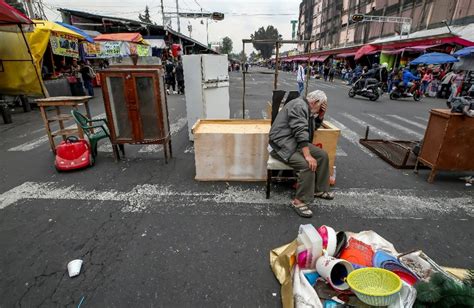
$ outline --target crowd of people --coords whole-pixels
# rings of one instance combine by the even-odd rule
[[[386,63],[380,64],[373,64],[371,68],[358,64],[353,68],[347,64],[329,65],[331,64],[318,63],[307,67],[307,62],[302,62],[298,65],[290,63],[282,63],[282,70],[296,72],[297,78],[298,88],[302,93],[302,85],[308,72],[308,67],[312,77],[330,82],[333,82],[335,77],[339,78],[347,83],[347,85],[353,85],[359,78],[363,78],[361,85],[366,88],[370,83],[380,83],[383,90],[389,93],[398,86],[410,96],[415,86],[420,87],[422,94],[426,96],[448,99],[450,101],[461,94],[462,86],[465,79],[465,72],[461,70],[453,70],[451,65],[437,65],[401,66],[390,69]],[[471,96],[474,91],[474,84],[468,91]]]

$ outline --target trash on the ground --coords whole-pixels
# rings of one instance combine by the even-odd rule
[[[354,233],[341,231],[336,233],[333,228],[324,225],[318,228],[310,224],[300,226],[296,240],[270,251],[270,264],[275,275],[281,285],[281,296],[283,307],[355,307],[388,306],[388,308],[408,308],[431,301],[444,304],[444,296],[454,298],[456,285],[462,292],[460,296],[469,303],[474,302],[472,283],[466,283],[470,276],[467,270],[441,267],[421,251],[417,251],[401,254],[397,252],[394,245],[373,231],[365,231]],[[431,288],[438,288],[443,297],[431,297],[424,293]]]
[[[71,278],[79,275],[80,273],[83,261],[79,259],[75,259],[75,260],[70,261],[67,266],[69,277],[71,277]]]
[[[319,275],[329,283],[334,289],[339,290],[346,290],[350,287],[346,282],[347,277],[353,270],[352,264],[345,260],[337,259],[333,257],[327,256],[321,256],[316,263],[316,269]]]
[[[399,293],[402,287],[401,279],[395,274],[390,271],[378,268],[370,267],[355,270],[348,275],[347,279],[347,283],[358,298],[362,301],[369,305],[376,306],[386,306],[394,303],[399,296]]]

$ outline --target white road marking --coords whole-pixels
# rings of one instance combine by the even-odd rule
[[[179,132],[180,131],[185,127],[187,123],[187,119],[185,118],[180,118],[175,122],[170,125],[170,134],[173,135]],[[152,144],[150,145],[146,145],[141,147],[141,149],[137,152],[142,153],[154,153],[161,152],[163,149],[163,145],[156,144]]]
[[[185,206],[187,213],[194,210],[199,215],[255,215],[270,216],[279,216],[289,201],[288,192],[273,192],[271,199],[266,199],[263,186],[257,189],[245,189],[235,186],[230,186],[226,189],[202,192],[183,191],[169,185],[157,185],[145,184],[134,186],[128,191],[88,189],[76,185],[62,186],[55,182],[27,182],[0,194],[0,211],[22,200],[83,200],[95,206],[101,202],[107,201],[118,202],[123,205],[122,212],[167,211]],[[343,212],[348,216],[379,219],[410,219],[441,218],[451,214],[457,214],[463,219],[474,217],[474,209],[472,205],[472,196],[468,193],[458,193],[455,197],[451,193],[446,196],[433,196],[429,194],[421,197],[418,190],[378,189],[353,188],[336,191],[336,199],[331,201],[319,200],[315,201],[319,212],[326,213],[333,213]],[[252,211],[242,214],[232,209],[235,204],[244,204]],[[211,213],[201,211],[203,203],[218,208]],[[30,206],[37,206],[36,202],[31,202]]]
[[[359,143],[360,136],[356,133],[348,128],[340,122],[331,117],[327,116],[324,117],[341,130],[341,133],[342,137],[349,141],[349,142],[353,144],[365,153],[371,157],[374,157],[374,154],[369,150],[365,147]]]
[[[369,114],[367,115],[379,121],[395,128],[419,139],[423,138],[423,135],[417,132],[407,128],[403,126],[393,122],[386,120],[380,116],[373,114]]]
[[[370,126],[370,131],[374,132],[380,136],[387,139],[396,139],[395,137],[384,131],[374,126],[347,113],[342,113],[341,115],[347,118],[365,128],[368,126]]]
[[[428,121],[428,119],[422,117],[416,116],[415,117],[415,118],[422,121],[427,123]]]
[[[339,147],[337,147],[336,154],[336,156],[345,157],[349,155]]]
[[[49,142],[48,137],[46,136],[42,136],[33,141],[31,141],[24,143],[12,148],[8,149],[8,151],[19,151],[23,152],[32,150],[44,144],[45,143]],[[77,124],[74,124],[67,126],[66,129],[72,129],[77,128]],[[105,113],[102,113],[92,118],[94,119],[101,118],[105,116]]]
[[[405,118],[401,117],[397,115],[388,115],[399,120],[407,123],[420,128],[424,130],[426,129],[426,124],[422,124],[414,121],[409,120]]]
[[[184,153],[194,153],[194,146],[191,146],[187,147],[184,151]]]

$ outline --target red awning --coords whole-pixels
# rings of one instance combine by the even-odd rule
[[[336,55],[335,57],[342,58],[351,57],[355,56],[356,52],[350,52],[346,53],[341,53]]]
[[[22,13],[16,9],[12,7],[3,1],[0,1],[0,25],[17,24],[32,24],[33,22],[26,16]]]
[[[143,39],[140,33],[114,33],[110,34],[103,34],[99,35],[94,38],[95,41],[122,41],[139,43],[143,41]]]
[[[379,48],[376,46],[368,44],[363,46],[358,50],[357,51],[355,55],[355,60],[357,60],[366,55],[375,54],[377,51],[378,53]]]
[[[312,56],[310,59],[311,62],[323,62],[331,55],[327,54],[329,55],[316,56]]]
[[[399,54],[403,52],[423,52],[430,48],[432,48],[438,46],[439,46],[439,44],[436,44],[432,45],[423,45],[408,47],[399,49],[391,50],[382,50],[382,53],[387,54]]]

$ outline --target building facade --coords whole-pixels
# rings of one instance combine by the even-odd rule
[[[304,44],[300,44],[298,48],[300,52],[307,52],[353,45],[370,42],[376,39],[400,33],[402,25],[391,23],[367,22],[353,23],[350,18],[354,14],[361,14],[377,16],[398,17],[411,17],[412,21],[410,32],[442,27],[449,25],[464,25],[474,22],[474,0],[339,0],[302,0],[299,9],[298,39],[312,40],[315,42]]]

